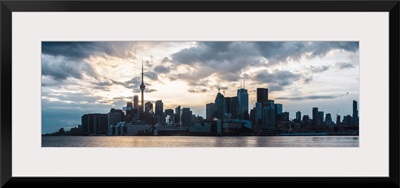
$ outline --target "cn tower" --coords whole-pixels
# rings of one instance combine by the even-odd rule
[[[143,81],[144,76],[143,69],[143,59],[142,62],[142,82],[140,86],[141,94],[141,112],[144,112],[144,105],[145,107],[144,102],[144,95],[145,85]]]

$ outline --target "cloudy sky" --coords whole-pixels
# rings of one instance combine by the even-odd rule
[[[214,101],[219,88],[225,88],[220,92],[225,92],[225,96],[236,96],[237,89],[243,86],[249,90],[249,108],[253,107],[256,100],[256,88],[269,88],[269,98],[283,105],[283,111],[289,111],[291,119],[295,117],[295,112],[301,111],[303,115],[311,115],[312,107],[317,107],[326,113],[331,113],[333,118],[338,114],[342,116],[352,113],[352,100],[359,100],[359,42],[353,42],[127,42],[42,42],[42,133],[54,132],[61,127],[68,129],[81,124],[81,116],[86,113],[106,113],[112,108],[122,109],[133,95],[140,95],[139,86],[141,82],[141,63],[144,62],[145,101],[163,100],[164,109],[173,108],[177,106],[190,107],[195,114],[205,116],[205,104]]]

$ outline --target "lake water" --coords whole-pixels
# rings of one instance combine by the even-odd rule
[[[42,136],[42,147],[359,147],[359,136],[224,136],[220,137],[202,136]]]

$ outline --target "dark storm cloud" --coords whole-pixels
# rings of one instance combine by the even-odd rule
[[[172,60],[170,58],[166,57],[164,57],[161,62],[162,64],[163,62],[163,64],[168,62],[172,62]]]
[[[304,83],[310,83],[313,79],[313,77],[311,76],[305,76],[304,79]]]
[[[269,61],[273,63],[284,62],[288,59],[298,60],[303,55],[307,53],[311,53],[311,57],[322,56],[334,49],[339,49],[354,52],[358,50],[358,42],[198,42],[198,45],[194,47],[184,49],[172,55],[172,60],[182,64],[205,63],[209,61],[231,61],[240,57],[249,57],[260,56],[264,57]],[[251,61],[247,61],[246,63]]]
[[[287,62],[287,60],[298,60],[303,56],[311,58],[324,56],[330,51],[335,49],[356,52],[358,49],[358,42],[198,42],[196,46],[183,49],[180,51],[171,55],[172,61],[178,64],[184,64],[194,66],[199,69],[203,67],[207,67],[215,72],[220,71],[219,76],[222,79],[226,81],[237,81],[240,79],[239,74],[248,67],[257,66],[267,66],[282,62]],[[198,70],[190,73],[191,79],[199,80],[208,76],[203,74],[201,70]],[[319,67],[325,69],[313,70],[322,72],[326,70],[330,67]],[[264,64],[266,59],[269,64]]]
[[[91,56],[98,55],[105,55],[118,57],[123,58],[128,58],[128,57],[132,58],[132,50],[136,43],[128,42],[42,42],[42,53],[47,55],[56,56],[56,57],[61,56],[73,60],[77,60],[87,58]]]
[[[324,99],[334,99],[338,97],[340,97],[340,95],[313,95],[311,96],[295,97],[278,97],[275,99],[282,100],[295,100],[293,101],[307,100]]]
[[[131,88],[135,88],[136,86],[138,89],[141,83],[141,77],[135,77],[129,80],[125,81],[123,81],[123,82],[110,79],[111,83],[114,84],[123,86],[129,89]]]
[[[42,55],[42,75],[47,76],[51,76],[53,79],[58,80],[64,80],[70,77],[81,79],[84,74],[91,76],[95,78],[98,76],[92,66],[87,63],[83,61],[71,61],[67,60],[64,58],[56,58],[49,56],[44,55],[43,57]]]
[[[155,72],[160,73],[169,73],[170,69],[168,67],[161,65],[159,65],[155,67],[154,70]]]
[[[156,73],[148,71],[149,72],[146,72],[145,71],[144,76],[151,79],[152,80],[158,80],[158,75]]]
[[[300,77],[300,75],[299,74],[291,73],[293,72],[282,70],[284,71],[275,71],[271,73],[267,71],[261,71],[253,78],[260,83],[265,83],[272,84],[270,83],[276,84],[280,86],[286,86],[292,84],[292,82],[297,81]]]
[[[152,88],[148,88],[146,85],[146,90],[145,88],[144,93],[148,93],[157,92],[157,90]],[[132,92],[133,91],[135,93],[140,93],[141,92],[140,88],[133,88]]]
[[[326,65],[322,66],[317,66],[319,67],[312,66],[310,67],[310,71],[313,73],[320,73],[325,71],[329,69],[330,67],[329,65]]]
[[[348,51],[353,52],[357,51],[359,48],[359,42],[258,42],[257,45],[261,55],[266,58],[270,62],[274,64],[281,62],[286,62],[287,59],[298,60],[307,53],[310,53],[311,58],[317,57],[321,57],[325,55],[330,51],[335,49]]]
[[[337,65],[336,63],[336,68],[340,69],[338,70],[347,69],[354,68],[354,65],[350,63],[338,63]]]
[[[131,97],[122,96],[118,97],[114,97],[113,100],[130,100],[133,98]]]

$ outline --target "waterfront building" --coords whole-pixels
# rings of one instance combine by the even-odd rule
[[[181,106],[177,106],[175,109],[175,123],[179,125],[180,127],[181,123]]]
[[[316,107],[315,106],[312,110],[312,126],[319,126],[318,119],[319,121],[318,114],[318,108]]]
[[[215,100],[216,112],[216,117],[219,118],[223,118],[223,116],[226,112],[226,108],[225,99],[224,95],[222,95],[218,90],[218,93]]]
[[[297,121],[301,121],[301,113],[302,112],[298,111],[296,113],[296,119]]]
[[[206,105],[206,119],[209,120],[213,119],[215,112],[216,108],[215,110],[215,103],[209,103],[207,104]]]
[[[275,115],[277,115],[282,114],[283,110],[283,105],[278,103],[276,103],[275,106]]]
[[[141,77],[142,75],[141,80],[142,81],[140,86],[141,94],[141,110],[140,108],[139,112],[143,112],[144,102],[144,91],[145,89],[144,78],[143,63],[143,59],[142,62],[142,70]]]
[[[331,114],[329,113],[327,113],[325,118],[325,122],[326,126],[332,126],[333,124],[332,117],[331,119]]]
[[[108,114],[104,114],[96,113],[94,114],[86,114],[82,116],[82,126],[84,131],[83,133],[87,135],[106,135],[108,132]]]
[[[139,102],[138,95],[134,95],[133,100],[133,108],[138,109],[139,109]]]
[[[182,126],[186,126],[187,127],[191,126],[192,122],[192,111],[190,111],[190,108],[182,108]]]
[[[257,102],[255,108],[255,124],[257,125],[261,125],[262,117],[262,104],[261,102]]]
[[[247,113],[247,120],[248,118],[248,94],[247,89],[242,88],[237,90],[237,94],[239,105],[239,109],[240,117],[243,119],[245,119]]]
[[[165,110],[166,122],[169,126],[170,125],[174,123],[174,113],[173,109],[167,109]]]
[[[266,88],[257,88],[257,103],[261,103],[262,104],[262,108],[268,104],[268,89]]]
[[[355,126],[359,126],[359,121],[358,112],[357,101],[353,100],[353,123]]]
[[[229,111],[232,115],[230,116],[233,118],[238,118],[239,116],[239,104],[238,97],[231,97],[230,100]]]
[[[113,125],[115,125],[120,122],[123,121],[124,117],[124,114],[122,110],[118,110],[117,108],[117,110],[113,108],[111,108],[110,112],[106,115],[108,115],[108,124],[107,122],[108,127],[108,131],[107,131],[109,135],[112,135],[112,133],[110,133],[111,129],[109,128]]]
[[[323,121],[324,123],[324,118],[323,118],[324,116],[324,112],[322,111],[318,111],[318,124],[319,126],[322,125]]]

